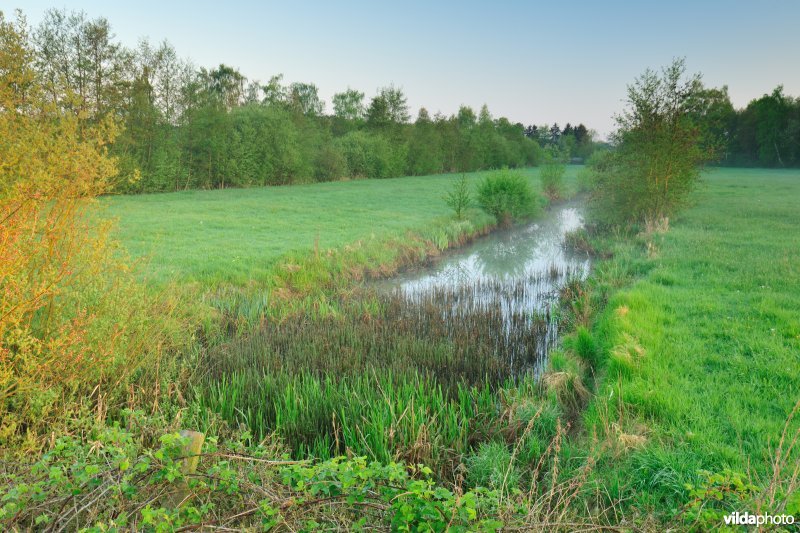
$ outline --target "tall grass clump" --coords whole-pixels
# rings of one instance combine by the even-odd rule
[[[410,370],[400,373],[374,369],[370,372],[345,376],[321,375],[306,371],[261,373],[242,371],[227,375],[204,386],[199,400],[200,410],[219,413],[225,421],[244,425],[260,440],[274,434],[288,445],[294,457],[330,458],[348,452],[383,462],[401,460],[432,465],[442,474],[456,465],[459,456],[467,452],[474,439],[488,432],[499,414],[498,400],[488,387],[471,387],[463,383],[447,393],[432,376]]]
[[[566,168],[564,164],[557,160],[551,159],[541,166],[540,177],[544,194],[551,201],[559,200],[564,194],[564,176],[566,172]]]
[[[488,442],[480,445],[476,452],[466,459],[468,481],[473,486],[480,486],[506,492],[517,488],[520,480],[520,473],[511,452],[505,443],[495,442]]]

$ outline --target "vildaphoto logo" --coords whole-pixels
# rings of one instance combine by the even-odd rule
[[[724,521],[726,525],[790,525],[795,523],[795,517],[792,515],[781,514],[781,515],[755,514],[751,514],[748,512],[741,513],[737,511],[730,514],[724,517]]]

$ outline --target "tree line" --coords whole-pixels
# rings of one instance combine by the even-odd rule
[[[50,10],[30,35],[36,70],[52,102],[96,122],[111,114],[124,128],[109,152],[117,157],[120,170],[116,190],[122,192],[150,192],[188,189],[271,185],[361,177],[379,178],[537,165],[544,157],[587,157],[593,148],[592,133],[584,126],[525,127],[504,117],[494,118],[485,105],[477,112],[463,105],[455,115],[431,114],[423,107],[412,122],[404,92],[396,86],[382,87],[368,100],[364,92],[349,88],[333,96],[329,112],[314,83],[285,83],[280,74],[264,83],[249,79],[237,69],[224,64],[212,69],[198,68],[182,58],[168,42],[155,45],[144,39],[133,49],[117,43],[107,18],[88,19],[84,13]]]
[[[789,167],[800,167],[800,99],[784,94],[783,86],[779,86],[770,93],[753,100],[744,109],[735,109],[730,100],[727,86],[720,89],[706,89],[698,97],[703,100],[702,111],[703,119],[702,126],[710,136],[719,141],[718,160],[719,164],[730,166]]]

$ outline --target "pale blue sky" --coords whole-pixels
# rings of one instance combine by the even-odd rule
[[[169,40],[181,54],[200,66],[213,67],[222,62],[239,68],[248,78],[266,81],[272,74],[283,73],[286,81],[309,81],[317,84],[329,110],[331,94],[351,86],[372,95],[378,87],[392,83],[403,88],[414,114],[421,105],[450,115],[463,103],[477,108],[486,102],[493,114],[528,124],[582,122],[604,134],[613,129],[612,115],[621,109],[626,85],[648,67],[661,67],[676,57],[686,57],[689,70],[702,72],[707,86],[728,85],[734,105],[739,108],[782,83],[789,95],[800,96],[800,2],[792,0],[731,1],[709,0],[570,2],[499,1],[311,2],[192,2],[139,0],[134,2],[11,0],[13,6],[22,8],[34,26],[49,7],[83,10],[91,17],[107,16],[121,42],[132,46],[145,35],[153,41]]]

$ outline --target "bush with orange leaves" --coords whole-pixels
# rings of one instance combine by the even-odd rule
[[[41,90],[33,64],[34,59],[24,19],[6,20],[0,11],[0,447],[26,437],[34,443],[47,426],[64,418],[65,414],[89,408],[102,417],[110,402],[131,388],[130,377],[172,345],[182,342],[179,326],[164,317],[175,316],[175,303],[151,297],[135,280],[108,236],[109,224],[90,211],[96,206],[95,197],[107,191],[117,171],[115,161],[107,155],[106,147],[119,133],[112,118],[90,122],[64,104],[72,97],[66,91],[55,100]]]

